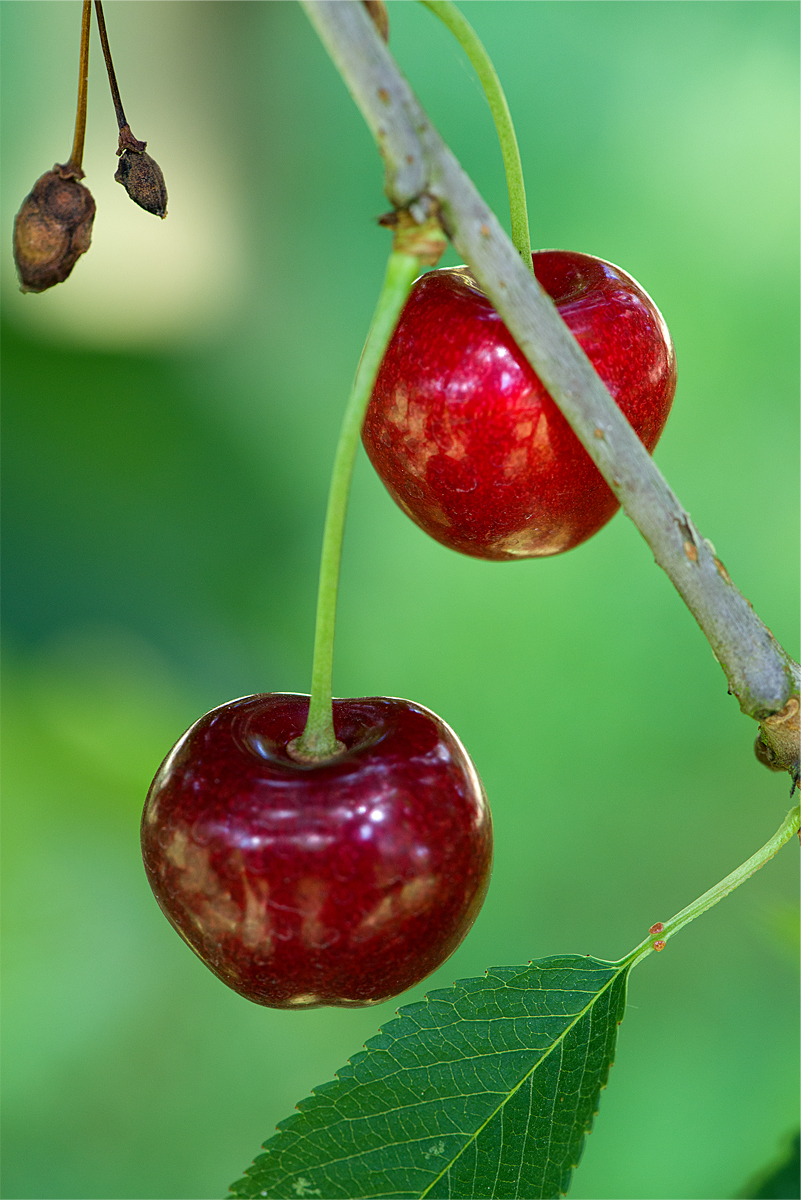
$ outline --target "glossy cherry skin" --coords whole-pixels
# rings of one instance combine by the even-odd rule
[[[286,746],[304,730],[309,697],[291,694],[260,694],[236,700],[208,712],[186,732],[162,764],[151,786],[142,818],[142,849],[147,874],[158,903],[179,934],[221,980],[251,1001],[272,1007],[362,1006],[383,1001],[414,985],[440,965],[462,941],[478,913],[488,888],[492,854],[491,817],[483,788],[471,760],[453,731],[427,708],[394,697],[334,700],[335,730],[346,751],[324,764],[301,764],[290,757]]]
[[[380,369],[363,428],[363,442],[372,463],[393,498],[422,529],[449,548],[484,559],[505,560],[558,554],[588,539],[612,517],[620,505],[494,309],[466,267],[430,271],[415,283]],[[675,354],[667,327],[653,301],[625,271],[592,256],[562,251],[541,251],[532,256],[536,275],[649,452],[654,450],[669,413],[676,382]]]

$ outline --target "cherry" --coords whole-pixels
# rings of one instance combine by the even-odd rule
[[[467,267],[433,270],[416,281],[382,363],[363,427],[363,441],[369,457],[392,497],[422,529],[449,548],[484,559],[504,560],[556,554],[572,548],[597,532],[618,511],[618,502]],[[596,257],[564,251],[542,251],[531,255],[536,275],[649,452],[654,449],[666,422],[675,390],[675,357],[668,329],[653,301],[626,272]]]
[[[362,1006],[383,1001],[414,985],[440,965],[462,941],[478,913],[488,887],[492,853],[491,817],[480,779],[455,733],[427,708],[398,698],[364,698],[333,701],[335,729],[345,749],[333,759],[311,764],[294,760],[286,748],[304,730],[309,697],[292,694],[259,694],[232,701],[204,715],[183,735],[157,772],[146,801],[142,823],[142,850],[147,874],[158,903],[179,934],[220,979],[249,1000],[272,1007]]]

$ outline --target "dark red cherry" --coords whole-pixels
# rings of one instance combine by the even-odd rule
[[[304,730],[309,697],[291,694],[260,694],[236,700],[208,712],[188,730],[163,762],[148,793],[142,821],[142,847],[147,876],[163,912],[186,942],[222,981],[251,1001],[272,1007],[361,1006],[385,1000],[412,986],[438,967],[462,941],[479,911],[489,883],[492,852],[491,817],[482,785],[467,753],[452,730],[429,710],[405,700],[386,697],[334,700],[335,731],[346,750],[335,759],[309,766],[289,756],[286,746]]]
[[[363,428],[363,441],[370,459],[393,498],[421,528],[447,547],[484,559],[503,560],[556,554],[572,548],[594,534],[618,511],[618,502],[490,303],[466,267],[430,271],[415,283],[381,367]],[[542,251],[532,255],[536,275],[649,452],[653,451],[666,422],[675,390],[675,356],[667,326],[650,297],[621,269],[591,256],[563,251]]]

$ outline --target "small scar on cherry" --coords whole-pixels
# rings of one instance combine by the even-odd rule
[[[683,543],[684,553],[689,560],[696,563],[698,559],[698,552],[697,548],[692,541],[686,540]]]
[[[649,934],[654,935],[660,933],[664,930],[664,924],[661,922],[656,922],[649,930]]]

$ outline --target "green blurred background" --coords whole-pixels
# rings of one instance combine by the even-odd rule
[[[138,817],[150,777],[172,742],[202,710],[252,690],[308,690],[318,547],[334,439],[388,252],[380,163],[365,127],[297,5],[273,2],[108,2],[107,21],[128,119],[164,169],[171,199],[166,223],[137,210],[114,182],[116,129],[97,44],[93,47],[86,170],[98,207],[93,246],[67,284],[37,297],[17,292],[10,251],[12,217],[33,182],[71,147],[80,3],[2,2],[5,511],[5,1197],[189,1198],[221,1196],[296,1102],[343,1064],[395,1009],[293,1013],[261,1010],[223,988],[168,928],[148,890],[138,853]],[[335,679],[336,693],[406,695],[436,710],[460,733],[482,773],[493,805],[498,849],[491,892],[472,934],[446,966],[404,1001],[487,967],[568,951],[614,958],[749,855],[779,824],[788,806],[788,781],[756,764],[753,737],[698,629],[631,524],[621,515],[589,544],[555,559],[495,565],[462,558],[430,541],[396,509],[362,457],[357,467],[345,552]],[[798,5],[778,2],[495,2],[464,5],[495,60],[519,128],[534,245],[595,252],[632,272],[660,304],[677,346],[680,386],[656,460],[738,584],[786,647],[797,656]],[[612,1080],[570,1194],[578,1198],[726,1198],[741,1190],[797,1123],[797,854],[791,845],[768,868],[634,972]],[[420,5],[391,2],[392,48],[432,116],[491,204],[506,218],[503,175],[490,118],[463,54]]]

